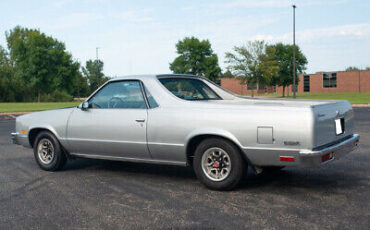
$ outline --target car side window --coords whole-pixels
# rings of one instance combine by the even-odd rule
[[[103,88],[89,100],[89,107],[93,108],[102,109],[126,109],[130,108],[135,109],[145,109],[146,105],[141,88],[140,81],[119,81],[117,82],[112,82],[108,84]]]
[[[159,106],[152,95],[151,94],[148,89],[144,86],[145,91],[147,98],[148,103],[150,108],[155,108]]]

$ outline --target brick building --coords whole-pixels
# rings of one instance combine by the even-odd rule
[[[337,72],[323,72],[312,74],[308,74],[298,75],[299,79],[297,90],[298,93],[308,92],[317,93],[352,92],[370,92],[370,70],[362,70],[360,71],[353,71],[347,72],[343,71]],[[241,85],[239,80],[235,78],[221,78],[221,86],[226,89],[231,91],[237,94],[252,94],[252,87],[245,85]],[[259,88],[258,94],[269,93],[282,93],[284,87],[274,86],[263,86]],[[289,92],[291,92],[291,87],[288,87]]]

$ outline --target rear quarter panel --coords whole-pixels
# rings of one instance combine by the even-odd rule
[[[244,109],[218,108],[211,108],[205,106],[189,108],[185,107],[159,108],[148,111],[148,126],[147,131],[148,145],[153,158],[180,161],[186,161],[186,146],[190,139],[197,135],[210,134],[221,136],[226,138],[232,141],[236,144],[244,151],[253,153],[253,149],[288,149],[307,148],[312,145],[312,114],[310,109],[285,108],[256,106],[244,106]],[[270,144],[259,144],[257,141],[257,127],[273,127],[273,142]],[[286,140],[299,142],[300,146],[287,146],[283,144]]]

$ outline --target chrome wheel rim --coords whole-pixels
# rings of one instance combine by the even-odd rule
[[[231,162],[230,157],[227,152],[222,149],[217,147],[212,147],[214,148],[207,149],[204,153],[201,160],[202,164],[202,169],[204,173],[207,177],[208,178],[213,181],[221,181],[227,178],[229,175],[231,171]]]
[[[54,147],[50,140],[46,139],[43,139],[39,141],[38,146],[38,157],[40,161],[44,164],[50,164],[52,161],[54,157]]]

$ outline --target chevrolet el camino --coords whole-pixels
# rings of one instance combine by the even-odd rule
[[[16,122],[16,131],[12,134],[13,142],[33,149],[36,162],[42,169],[52,171],[62,169],[68,159],[79,158],[88,158],[166,164],[193,167],[196,175],[203,184],[212,189],[225,190],[234,188],[239,182],[249,166],[258,173],[265,169],[280,169],[286,166],[320,166],[339,158],[358,147],[359,135],[353,133],[353,111],[348,101],[262,99],[236,96],[204,78],[185,75],[147,75],[143,76],[130,76],[112,79],[103,85],[78,107],[53,110],[33,113],[17,117]]]

